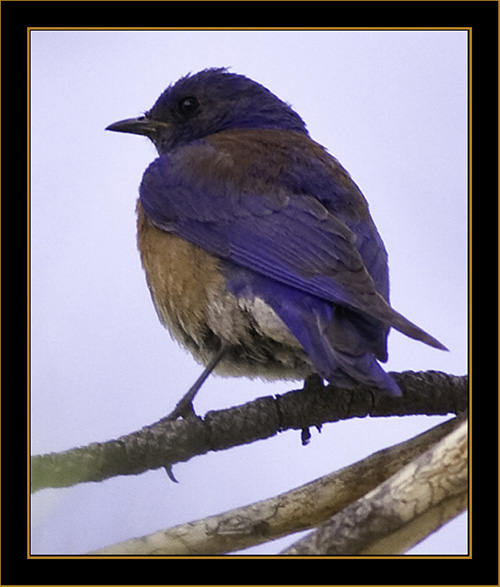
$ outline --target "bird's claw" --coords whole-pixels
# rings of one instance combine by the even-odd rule
[[[167,475],[171,481],[175,483],[179,483],[179,482],[174,475],[173,470],[173,465],[171,464],[166,464],[162,466],[165,470]]]
[[[197,417],[191,400],[184,398],[182,398],[171,413],[167,415],[165,419],[171,421],[181,418],[186,420],[193,417]]]

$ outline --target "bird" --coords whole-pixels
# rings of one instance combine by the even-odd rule
[[[292,380],[319,378],[338,388],[352,389],[360,384],[387,395],[401,396],[401,388],[380,364],[388,360],[387,339],[391,327],[436,349],[447,350],[443,344],[390,306],[388,256],[361,190],[335,157],[311,138],[304,121],[294,109],[258,82],[226,68],[210,68],[185,76],[166,88],[150,110],[139,116],[110,124],[106,130],[145,136],[153,142],[159,156],[144,171],[137,201],[137,243],[148,286],[159,320],[205,369],[171,414],[174,419],[186,416],[201,385],[210,374]]]

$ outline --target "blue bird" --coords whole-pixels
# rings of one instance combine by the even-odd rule
[[[304,121],[291,107],[261,85],[245,77],[217,67],[184,77],[163,92],[152,108],[142,116],[113,123],[108,130],[144,135],[153,141],[159,154],[143,174],[138,203],[138,246],[158,318],[206,369],[174,411],[174,417],[185,414],[200,386],[212,371],[222,375],[304,380],[315,374],[344,389],[361,383],[395,396],[402,395],[399,386],[378,364],[387,360],[387,338],[390,327],[436,348],[447,350],[440,342],[390,307],[387,254],[362,193],[341,164],[309,136]]]

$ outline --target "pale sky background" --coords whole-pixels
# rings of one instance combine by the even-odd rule
[[[298,110],[313,137],[341,161],[364,193],[389,253],[392,306],[447,345],[450,353],[435,350],[393,331],[389,338],[389,371],[433,369],[459,375],[467,373],[467,33],[463,31],[31,31],[31,410],[32,453],[40,454],[112,439],[150,424],[167,414],[202,370],[170,337],[157,320],[136,250],[135,205],[142,173],[157,154],[148,139],[103,131],[111,122],[138,115],[150,108],[165,87],[187,73],[224,65],[261,83]],[[64,489],[41,490],[32,498],[32,554],[77,554],[261,500],[296,487],[426,430],[447,417],[362,418],[323,426],[321,435],[314,428],[310,445],[301,447],[300,432],[290,431],[258,443],[200,457],[173,467],[180,484],[171,483],[163,470]],[[194,403],[198,413],[238,405],[255,398],[296,389],[300,383],[210,378]],[[465,554],[467,550],[467,516],[463,514],[409,552],[413,554]],[[273,555],[297,539],[296,535],[246,552]]]

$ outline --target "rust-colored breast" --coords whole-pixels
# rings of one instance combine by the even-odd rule
[[[275,313],[262,299],[252,297],[240,299],[227,290],[225,278],[220,271],[220,260],[202,249],[172,234],[154,227],[148,219],[139,201],[138,204],[138,246],[153,301],[160,320],[169,330],[175,339],[192,352],[196,360],[206,365],[210,361],[222,342],[229,346],[225,356],[216,368],[216,372],[222,375],[296,379],[311,373],[311,367],[299,344]]]
[[[138,246],[143,267],[146,273],[147,281],[160,321],[169,329],[174,337],[186,346],[191,347],[193,342],[200,347],[203,343],[203,339],[206,334],[208,297],[212,293],[224,287],[224,279],[218,270],[219,263],[217,258],[198,247],[170,233],[160,230],[150,223],[139,200],[137,204],[138,224]]]

